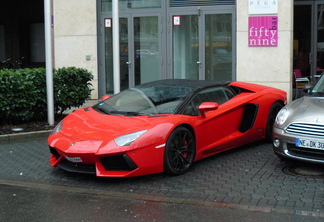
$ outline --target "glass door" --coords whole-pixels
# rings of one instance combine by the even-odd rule
[[[172,46],[173,50],[173,74],[175,79],[199,79],[199,70],[202,64],[199,58],[199,38],[198,19],[198,15],[184,15],[178,16],[173,16],[173,42]]]
[[[317,63],[316,68],[316,72],[314,72],[314,79],[317,79],[319,76],[319,74],[323,73],[324,69],[324,1],[322,4],[318,4],[317,7],[317,31],[316,29],[317,38],[316,51],[317,49],[316,57],[317,55],[316,60]]]
[[[128,25],[129,18],[119,18],[120,34],[120,40],[119,38],[120,44],[120,89],[122,90],[128,88],[129,84],[129,42],[128,31],[129,23]],[[113,67],[113,53],[112,24],[112,18],[106,18],[105,21],[104,37],[105,49],[104,53],[105,53],[104,65],[105,77],[105,90],[104,94],[114,94]]]
[[[161,70],[161,62],[160,52],[161,42],[159,22],[159,16],[150,15],[140,17],[130,16],[119,19],[120,33],[120,89],[122,90],[135,85],[159,79]],[[110,18],[106,18],[105,21],[104,37],[105,51],[104,71],[105,75],[105,84],[106,92],[103,94],[113,94],[114,85],[113,76],[113,57],[112,22]]]
[[[308,77],[314,82],[324,70],[324,1],[314,1],[310,2],[306,1],[296,1],[294,8],[294,49],[293,53],[294,57],[293,66],[294,69],[299,69],[304,77]]]
[[[234,47],[233,46],[233,12],[225,13],[222,11],[219,15],[215,10],[205,10],[199,9],[196,13],[186,14],[181,14],[181,12],[172,14],[172,37],[170,38],[172,42],[172,61],[171,73],[173,74],[172,78],[189,79],[201,79],[221,81],[229,81],[234,80],[235,76],[233,72],[235,63],[233,61],[235,57],[233,51]]]
[[[160,66],[161,57],[160,56],[160,46],[159,27],[158,16],[148,16],[144,17],[134,17],[134,41],[134,49],[135,49],[133,53],[134,57],[134,75],[135,81],[132,85],[136,85],[147,82],[159,79],[161,67]]]
[[[293,61],[293,69],[299,69],[303,76],[311,76],[311,72],[312,68],[311,66],[313,62],[312,39],[313,39],[312,34],[312,3],[307,5],[294,5],[294,35],[293,56],[294,60]]]
[[[205,79],[207,80],[226,81],[230,81],[234,79],[233,70],[233,56],[232,27],[232,14],[205,14],[205,58],[206,62],[205,71]]]

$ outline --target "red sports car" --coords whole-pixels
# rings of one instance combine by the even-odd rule
[[[226,150],[266,138],[271,138],[273,124],[277,113],[286,103],[286,92],[273,88],[259,85],[240,82],[227,82],[223,83],[207,81],[169,79],[147,83],[128,89],[101,101],[92,107],[82,108],[70,114],[56,126],[48,139],[51,154],[50,163],[53,167],[58,167],[71,172],[88,173],[103,177],[129,177],[164,172],[173,175],[178,175],[188,171],[193,162]]]

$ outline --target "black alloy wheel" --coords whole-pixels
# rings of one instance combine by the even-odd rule
[[[178,127],[171,133],[167,141],[164,157],[164,171],[171,175],[179,175],[185,173],[189,169],[193,162],[195,157],[196,148],[195,139],[191,131],[184,127]]]

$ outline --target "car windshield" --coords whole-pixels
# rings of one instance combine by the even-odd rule
[[[115,115],[127,115],[131,116],[138,115],[163,114],[175,114],[179,106],[187,96],[191,94],[194,88],[188,86],[170,85],[144,85],[146,84],[135,87],[127,89],[97,104],[93,108],[103,113]]]
[[[310,95],[315,96],[319,96],[323,97],[324,95],[324,75],[322,75],[318,81],[316,83],[312,89],[310,93]]]

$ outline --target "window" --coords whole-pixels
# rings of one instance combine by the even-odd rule
[[[205,102],[214,102],[219,104],[220,105],[224,103],[235,96],[235,95],[232,91],[228,89],[223,86],[219,86],[211,88],[205,89],[201,91],[196,95],[194,96],[192,100],[189,104],[184,113],[186,115],[198,116],[199,114],[199,110],[198,110],[200,105]]]
[[[160,0],[149,0],[151,1],[143,0],[119,0],[119,10],[124,11],[135,9],[152,8],[161,8],[162,1]],[[102,6],[102,11],[112,11],[112,0],[102,0],[101,3],[102,3],[101,8]]]

